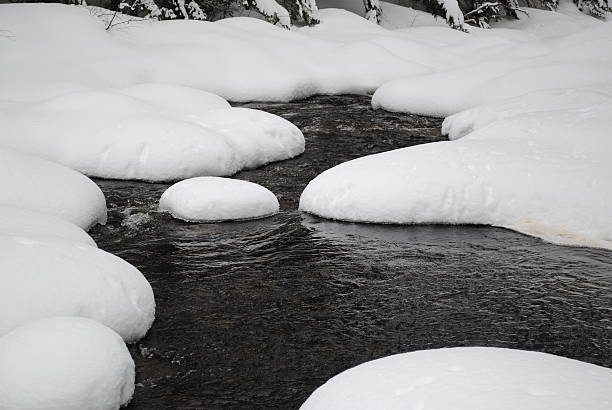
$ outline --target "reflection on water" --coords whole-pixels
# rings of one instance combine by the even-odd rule
[[[219,224],[188,224],[156,212],[157,201],[168,184],[97,180],[106,194],[109,207],[109,224],[92,232],[100,247],[119,255],[137,266],[152,284],[157,299],[157,319],[148,335],[131,349],[137,365],[137,389],[130,409],[296,408],[324,381],[341,371],[365,361],[395,353],[446,346],[485,345],[544,351],[612,367],[612,251],[555,246],[505,229],[476,226],[389,226],[337,223],[302,214],[296,210],[301,191],[311,178],[329,167],[355,157],[409,145],[438,140],[439,120],[370,110],[367,97],[316,97],[301,103],[247,105],[283,115],[305,131],[308,152],[298,158],[239,174],[235,177],[260,183],[278,194],[282,213],[264,220]]]

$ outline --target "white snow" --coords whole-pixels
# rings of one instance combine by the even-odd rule
[[[437,26],[448,27],[443,18],[437,18],[431,14],[411,8],[383,1],[379,1],[382,11],[380,25],[387,29],[398,29],[410,27],[429,26]],[[351,0],[319,0],[317,3],[320,9],[335,8],[346,10],[365,18],[366,14],[363,2]]]
[[[56,316],[77,316],[91,318],[113,329],[127,341],[132,342],[144,336],[154,320],[155,303],[151,286],[137,269],[125,261],[100,249],[80,243],[61,241],[40,237],[0,236],[0,331],[0,336],[21,325],[37,319]]]
[[[89,319],[72,317],[56,317],[27,324],[0,338],[0,407],[4,410],[116,410],[122,405],[127,404],[133,395],[135,374],[134,363],[123,341],[114,331]]]
[[[168,188],[163,194],[159,203],[159,210],[169,212],[176,218],[191,222],[217,222],[233,220],[242,220],[266,217],[277,213],[279,209],[279,204],[275,195],[267,189],[255,183],[236,179],[213,177],[200,177],[185,180],[177,183]]]
[[[278,19],[278,23],[285,28],[289,28],[291,24],[290,16],[288,11],[274,0],[255,0],[255,6],[257,10],[265,16],[274,19]]]
[[[0,200],[0,205],[12,206],[55,216],[73,223],[86,230],[98,223],[104,224],[106,220],[106,202],[103,194],[96,184],[83,175],[69,168],[42,159],[5,148],[0,145]]]
[[[27,238],[34,238],[48,240],[56,240],[82,244],[95,247],[97,246],[93,239],[81,228],[63,219],[50,215],[26,210],[10,206],[0,205],[0,235]]]
[[[225,100],[213,94],[190,88],[160,84],[142,84],[135,86],[105,91],[81,91],[45,100],[39,103],[22,103],[13,105],[0,112],[0,143],[65,165],[91,176],[109,178],[157,181],[173,180],[200,175],[231,175],[246,167],[253,167],[301,154],[304,149],[304,138],[298,128],[280,117],[260,111],[230,107]]]
[[[508,349],[475,347],[462,347],[420,351],[391,356],[368,362],[348,370],[334,377],[316,390],[302,406],[302,410],[416,409],[439,410],[518,410],[574,410],[578,409],[607,410],[612,407],[612,370],[594,365],[549,354]]]

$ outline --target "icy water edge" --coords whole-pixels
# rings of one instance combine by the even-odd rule
[[[169,184],[97,180],[107,197],[110,223],[91,232],[98,245],[136,265],[151,282],[157,301],[156,321],[146,337],[130,348],[137,366],[137,388],[130,409],[197,409],[238,408],[297,409],[315,388],[333,375],[368,360],[406,351],[453,346],[496,346],[541,351],[612,367],[612,251],[557,246],[507,230],[480,226],[385,226],[335,223],[297,212],[299,196],[308,182],[324,170],[349,159],[411,145],[443,140],[439,133],[440,119],[370,110],[367,96],[316,97],[294,103],[253,103],[245,105],[278,114],[295,123],[306,134],[306,153],[297,158],[241,173],[234,177],[262,184],[279,196],[281,214],[264,220],[221,224],[187,224],[155,211],[160,196]]]

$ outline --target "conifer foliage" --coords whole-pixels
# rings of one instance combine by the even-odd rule
[[[117,9],[126,14],[156,19],[179,19],[214,20],[234,15],[241,10],[254,10],[268,21],[288,29],[294,24],[316,25],[320,20],[316,0],[120,0]],[[420,0],[422,9],[445,20],[451,27],[465,31],[468,25],[484,28],[489,28],[492,22],[505,18],[519,19],[528,13],[521,8],[518,0]],[[611,10],[609,0],[573,0],[579,9],[603,20]],[[383,11],[379,0],[363,0],[365,17],[372,22],[380,23],[383,15]],[[541,8],[556,10],[559,0],[537,0]]]

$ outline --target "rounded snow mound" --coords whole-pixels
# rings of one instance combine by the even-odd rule
[[[73,92],[36,103],[24,103],[16,104],[0,112],[1,144],[59,163],[94,177],[156,181],[170,181],[202,175],[231,175],[241,170],[296,156],[304,152],[304,137],[297,127],[281,117],[256,110],[231,107],[227,101],[216,95],[192,88],[165,84],[142,84],[134,86],[107,90]]]
[[[579,409],[608,410],[612,404],[612,370],[587,363],[543,353],[487,347],[461,347],[420,351],[395,355],[368,362],[337,375],[316,390],[302,406],[301,410],[332,409],[338,410],[381,409],[392,410],[396,409],[461,410],[485,409],[508,410],[538,410],[542,409],[571,410]]]
[[[23,410],[37,409],[54,410],[114,410],[129,402],[133,394],[135,373],[133,360],[121,338],[112,330],[90,319],[71,317],[55,317],[34,322],[21,327],[0,338],[0,408],[8,410],[16,409]]]
[[[0,319],[0,336],[30,321],[55,316],[75,316],[91,318],[113,329],[129,342],[139,339],[148,331],[154,319],[155,303],[152,288],[142,274],[134,267],[120,258],[94,247],[77,243],[44,240],[40,238],[10,237],[0,236]]]
[[[168,188],[163,194],[159,203],[159,211],[169,211],[173,217],[190,222],[215,222],[263,218],[277,213],[279,209],[279,204],[275,195],[267,189],[255,183],[236,179],[213,177],[200,177],[185,180],[177,183]]]
[[[41,213],[53,215],[73,223],[86,230],[98,223],[104,224],[107,218],[105,197],[100,189],[93,181],[81,174],[64,166],[6,148],[0,147],[0,204],[27,209]]]
[[[84,230],[73,224],[60,218],[54,216],[8,206],[0,205],[0,235],[33,238],[39,238],[49,240],[56,240],[82,244],[97,247],[95,242]]]

